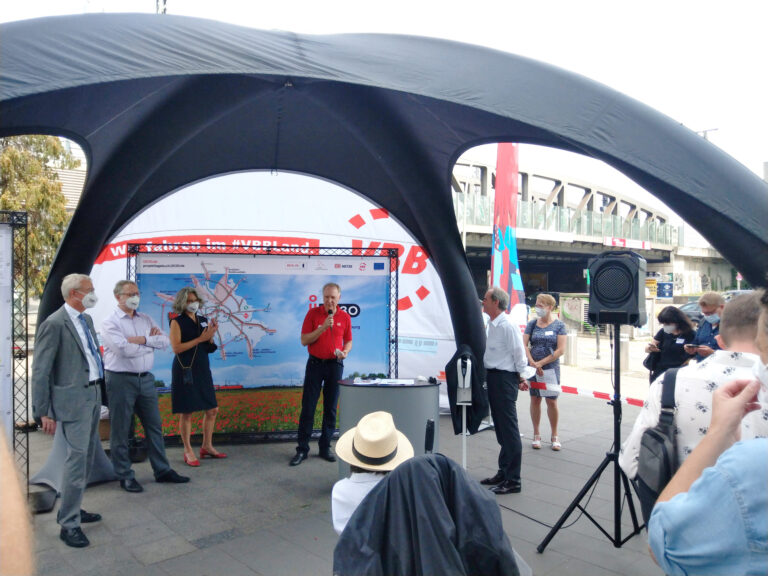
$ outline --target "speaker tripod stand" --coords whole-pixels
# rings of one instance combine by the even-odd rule
[[[613,447],[610,452],[606,452],[604,459],[560,518],[537,548],[538,553],[542,553],[548,544],[574,511],[578,508],[612,543],[618,549],[633,536],[640,533],[642,526],[638,522],[628,478],[619,465],[618,458],[620,444],[622,411],[620,391],[620,323],[615,323],[613,327],[614,361],[614,378],[615,386],[613,399],[609,404],[613,405],[614,431]],[[581,502],[611,464],[613,465],[614,495],[613,509],[614,517],[614,535],[609,534],[588,512]],[[621,522],[621,505],[623,498],[622,493],[626,495],[629,510],[632,522],[633,530],[627,537],[622,539]]]

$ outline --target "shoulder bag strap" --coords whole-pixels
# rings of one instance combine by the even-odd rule
[[[661,404],[660,423],[667,425],[672,425],[674,421],[674,415],[676,410],[675,405],[675,390],[677,373],[680,368],[671,368],[664,373],[664,377],[662,383],[662,391]]]

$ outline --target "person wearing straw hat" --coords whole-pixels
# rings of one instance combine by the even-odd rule
[[[413,457],[414,453],[412,445],[404,434],[396,429],[391,413],[380,411],[363,416],[357,426],[344,433],[336,443],[336,455],[351,466],[351,477],[340,480],[334,485],[332,493],[332,517],[334,529],[340,535],[352,515],[362,500],[385,476],[403,462]]]

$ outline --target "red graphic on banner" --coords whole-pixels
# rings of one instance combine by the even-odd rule
[[[491,256],[492,285],[500,287],[508,293],[510,297],[508,312],[517,304],[523,302],[525,297],[518,263],[516,231],[518,188],[518,150],[516,144],[499,143],[497,149],[497,159],[493,229],[493,236]]]
[[[386,255],[386,250],[393,249],[397,250],[399,260],[402,262],[401,273],[406,274],[420,274],[426,269],[429,256],[425,249],[420,246],[411,246],[406,254],[405,247],[401,244],[385,242],[369,241],[367,248],[363,244],[363,240],[357,239],[352,239],[353,254],[364,256]],[[389,214],[386,209],[376,208],[369,211],[373,220],[389,218]],[[413,307],[413,302],[409,296],[405,296],[398,299],[398,310],[403,311]],[[367,222],[362,215],[358,214],[349,219],[350,224],[360,230]],[[415,291],[420,300],[424,300],[431,292],[422,285]]]

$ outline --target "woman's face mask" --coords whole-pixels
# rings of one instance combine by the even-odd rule
[[[663,331],[667,334],[671,334],[674,333],[677,327],[676,325],[672,324],[666,324],[662,326]]]
[[[193,314],[197,312],[199,308],[199,302],[195,301],[193,302],[189,302],[187,305],[186,310],[191,313],[193,313]]]

